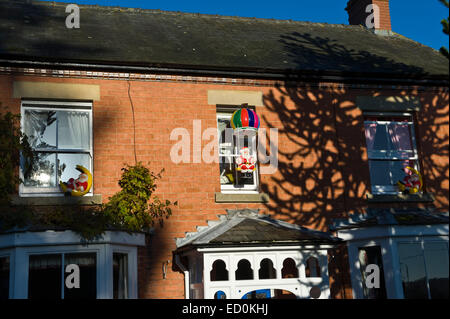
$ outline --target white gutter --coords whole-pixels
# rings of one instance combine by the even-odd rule
[[[185,299],[190,299],[190,290],[189,275],[190,277],[189,271],[182,263],[180,259],[179,255],[175,255],[175,262],[178,267],[184,272],[185,292]]]

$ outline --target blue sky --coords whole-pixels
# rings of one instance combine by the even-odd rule
[[[56,2],[62,2],[82,4],[91,4],[164,10],[249,17],[299,20],[304,21],[348,24],[346,8],[347,0],[275,0],[261,0],[257,1],[251,0],[206,1],[194,0],[146,0],[142,1],[130,0],[59,0]],[[448,37],[442,31],[441,20],[448,17],[448,10],[437,0],[390,0],[392,29],[396,32],[421,43],[437,49],[444,45],[448,47]]]

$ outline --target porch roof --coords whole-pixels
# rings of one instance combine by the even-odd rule
[[[228,245],[233,246],[238,245],[243,246],[252,245],[309,245],[336,244],[342,240],[327,233],[292,224],[279,220],[273,219],[266,215],[259,215],[258,211],[245,209],[243,210],[228,210],[228,215],[221,215],[220,221],[209,222],[209,226],[199,227],[197,232],[187,233],[185,237],[177,239],[177,249],[189,246],[199,246],[204,247],[219,246],[223,247]]]
[[[353,214],[347,219],[335,219],[330,228],[332,230],[336,230],[356,228],[393,225],[424,225],[449,224],[449,213],[440,213],[434,212],[429,209],[412,208],[406,209],[397,209],[393,208],[387,209],[380,209],[370,208],[366,214]]]

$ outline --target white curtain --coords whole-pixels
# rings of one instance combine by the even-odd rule
[[[89,128],[89,116],[87,112],[64,111],[60,111],[58,114],[59,125],[58,130],[58,147],[61,149],[90,149]]]
[[[388,130],[390,138],[391,141],[394,146],[396,151],[403,151],[412,150],[411,139],[410,132],[408,124],[389,124],[388,126]]]
[[[368,151],[372,151],[374,147],[375,137],[377,130],[377,124],[373,123],[366,123],[365,126],[365,130],[366,142]]]
[[[114,272],[114,285],[118,285],[114,288],[115,292],[116,290],[114,298],[117,299],[128,299],[128,259],[126,254],[121,254],[115,253],[113,254]]]

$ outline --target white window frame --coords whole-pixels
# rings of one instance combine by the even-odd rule
[[[79,111],[88,113],[89,117],[89,129],[90,127],[89,137],[90,147],[87,149],[39,149],[39,152],[58,153],[89,154],[90,160],[90,173],[94,176],[93,167],[94,169],[93,154],[93,130],[92,107],[92,102],[77,102],[55,101],[44,101],[22,100],[21,105],[21,129],[24,134],[25,114],[25,110],[60,111]],[[19,196],[23,197],[32,196],[65,196],[57,184],[56,187],[49,188],[41,187],[28,187],[23,184],[20,184],[19,189]],[[93,183],[90,190],[85,196],[93,196],[94,191]],[[20,168],[20,177],[23,181],[24,179],[22,168]]]
[[[198,252],[203,253],[203,276],[204,294],[203,298],[208,299],[213,299],[216,292],[220,290],[226,293],[226,299],[240,299],[247,293],[255,290],[266,289],[278,289],[290,291],[298,298],[310,298],[310,289],[314,286],[320,287],[321,291],[320,299],[329,299],[331,295],[330,293],[328,267],[328,255],[327,251],[331,246],[326,245],[312,246],[284,246],[262,247],[198,248]],[[210,273],[214,262],[219,259],[224,260],[228,274],[228,280],[224,281],[210,281]],[[238,262],[243,259],[249,260],[253,273],[253,279],[249,280],[236,280],[235,273],[238,268]],[[276,272],[276,278],[272,279],[259,279],[259,271],[261,261],[266,258],[271,260]],[[320,273],[320,277],[306,277],[305,273],[306,261],[311,255],[319,260]],[[288,258],[293,259],[296,264],[298,274],[298,278],[282,278],[282,274],[283,262]]]
[[[236,185],[231,185],[221,184],[221,193],[258,193],[259,187],[259,178],[258,174],[259,170],[258,160],[257,159],[256,168],[253,174],[253,184],[239,185],[241,187],[236,187]],[[225,119],[230,120],[231,118],[233,109],[229,111],[231,111],[232,112],[218,111],[216,115],[216,122],[218,134],[218,148],[219,164],[220,162],[220,157],[224,157],[228,156],[233,157],[237,157],[237,155],[222,155],[220,150],[221,146],[220,139],[220,133],[218,125],[218,119]],[[257,140],[256,134],[252,143],[256,146]],[[236,146],[233,146],[235,153],[236,151]],[[221,144],[226,144],[225,142]]]
[[[128,299],[138,299],[138,269],[137,262],[138,250],[137,246],[142,246],[146,243],[144,234],[129,234],[124,232],[106,231],[102,238],[94,240],[92,244],[80,244],[80,236],[73,232],[68,230],[64,231],[24,232],[19,237],[16,233],[0,234],[0,256],[10,256],[10,282],[9,299],[28,299],[29,255],[84,253],[96,253],[96,271],[97,299],[113,299],[113,253],[122,253],[128,255]]]
[[[400,160],[398,161],[408,160],[415,161],[416,165],[415,169],[420,171],[419,160],[416,141],[415,135],[413,115],[412,113],[388,113],[368,112],[363,114],[366,116],[377,117],[381,119],[376,121],[365,120],[363,124],[379,124],[383,125],[394,124],[405,124],[409,125],[411,134],[411,141],[413,149],[411,154],[408,158],[402,157],[400,153],[404,153],[408,151],[397,152],[393,151],[390,153],[383,151],[369,151],[367,148],[368,161],[393,161]],[[371,188],[372,194],[397,194],[401,193],[396,185],[373,185],[371,180]],[[409,122],[383,121],[382,118],[384,117],[402,117],[409,118]],[[370,165],[369,168],[370,171]]]

